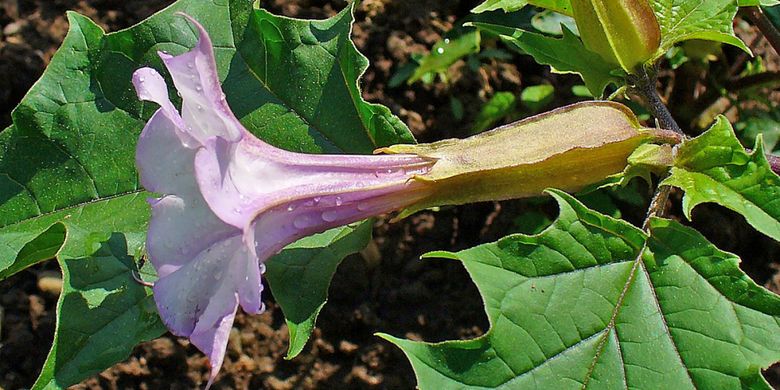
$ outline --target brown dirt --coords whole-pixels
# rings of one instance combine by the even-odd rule
[[[438,249],[459,250],[500,238],[512,228],[514,219],[528,209],[539,209],[538,203],[514,201],[443,209],[440,213],[424,212],[393,225],[384,220],[376,224],[372,249],[344,260],[333,280],[329,302],[322,312],[312,339],[300,356],[291,361],[283,360],[288,339],[281,311],[268,295],[268,311],[260,316],[237,315],[226,359],[215,388],[324,389],[413,389],[415,379],[409,363],[398,349],[372,335],[377,331],[427,341],[475,337],[486,331],[487,323],[478,293],[462,267],[453,261],[417,260],[421,254]],[[363,0],[353,34],[359,49],[368,56],[372,64],[362,83],[366,99],[387,105],[408,124],[421,142],[465,135],[482,103],[496,91],[514,91],[546,80],[554,85],[572,85],[572,76],[551,75],[547,69],[519,56],[506,63],[490,62],[476,75],[463,63],[455,64],[450,82],[387,88],[388,79],[414,52],[424,52],[459,18],[465,16],[476,1]],[[0,127],[10,123],[10,111],[39,76],[67,31],[65,11],[71,9],[86,14],[110,31],[129,26],[166,5],[170,0],[0,0],[0,75],[14,75],[0,79]],[[38,279],[57,271],[56,262],[48,262],[0,283],[0,390],[29,387],[37,376],[52,340],[56,295]],[[169,335],[137,347],[126,361],[78,385],[75,389],[188,389],[204,385],[207,373],[206,358],[186,341]],[[743,255],[746,272],[775,291],[780,291],[777,243],[754,232],[741,218],[719,208],[708,207],[698,210],[696,226],[722,248]],[[276,0],[264,3],[274,12],[297,17],[327,17],[342,8],[344,1]],[[465,120],[457,121],[449,110],[449,100],[454,94],[465,104]],[[642,218],[641,209],[627,212],[632,223]],[[556,211],[549,201],[541,208],[552,217]],[[779,378],[777,369],[768,375],[776,384]],[[560,105],[572,97],[563,97],[556,103]]]

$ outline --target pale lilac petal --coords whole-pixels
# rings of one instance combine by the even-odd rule
[[[237,304],[233,303],[233,311],[223,316],[214,323],[211,327],[203,329],[196,330],[190,337],[191,342],[209,358],[210,368],[210,373],[208,382],[205,388],[207,390],[211,387],[223,363],[231,329],[233,324],[237,308]]]
[[[224,95],[221,89],[211,42],[207,33],[199,23],[185,15],[195,25],[199,34],[199,42],[191,51],[177,56],[171,56],[164,53],[159,53],[169,72],[182,99],[182,105],[181,116],[187,125],[186,129],[189,134],[203,145],[210,137],[219,137],[232,141],[240,139],[242,135],[242,128],[229,109]]]
[[[190,338],[195,346],[205,353],[211,361],[213,377],[221,365],[227,341],[227,334],[232,324],[237,306],[240,300],[245,310],[255,312],[263,308],[259,298],[262,287],[258,280],[247,276],[242,271],[257,267],[257,260],[249,252],[238,235],[227,240],[223,240],[202,253],[175,273],[159,279],[154,286],[155,299],[164,323],[173,334]],[[241,290],[249,289],[254,290],[251,297],[238,298],[237,288]]]
[[[174,271],[217,241],[236,234],[235,229],[218,219],[205,203],[195,182],[193,162],[195,151],[185,147],[175,133],[176,126],[162,110],[154,114],[141,134],[136,153],[136,164],[140,172],[142,183],[146,189],[166,195],[160,199],[152,201],[152,217],[147,238],[147,248],[150,260],[161,277]]]
[[[172,122],[175,124],[175,133],[186,147],[191,148],[195,148],[201,145],[186,132],[186,126],[183,120],[169,98],[167,84],[161,75],[155,69],[149,68],[142,68],[133,73],[133,83],[139,98],[143,100],[154,102],[160,105],[162,113]]]

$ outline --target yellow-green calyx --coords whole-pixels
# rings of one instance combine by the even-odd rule
[[[661,35],[659,24],[651,7],[647,0],[572,0],[571,3],[574,17],[583,42],[588,49],[599,54],[607,61],[619,66],[628,73],[634,73],[638,66],[653,58],[659,48]]]
[[[641,128],[634,114],[625,106],[612,102],[587,102],[569,106],[511,124],[462,140],[445,140],[429,144],[409,145],[396,145],[376,151],[383,153],[416,155],[437,161],[427,173],[416,176],[412,179],[428,185],[429,195],[412,206],[404,214],[435,206],[462,204],[482,201],[529,197],[542,195],[544,190],[551,187],[574,192],[621,172],[626,168],[628,157],[641,145],[648,142],[668,142],[668,131]]]

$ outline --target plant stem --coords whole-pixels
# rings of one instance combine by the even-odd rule
[[[629,90],[643,99],[647,107],[663,129],[672,131],[680,136],[681,140],[685,140],[686,136],[659,95],[656,87],[657,79],[656,72],[649,73],[644,70],[641,75],[631,76],[628,81],[630,85]],[[667,205],[671,190],[670,186],[659,186],[655,192],[642,227],[647,232],[651,218],[656,217],[661,217],[665,214]],[[665,175],[658,180],[663,181],[667,175]]]
[[[770,44],[779,55],[780,53],[780,32],[772,23],[758,6],[751,7],[742,8],[745,15],[761,32],[766,38]]]
[[[629,79],[630,86],[629,90],[638,95],[645,101],[647,107],[663,129],[670,130],[684,136],[684,133],[660,97],[657,91],[656,84],[657,79],[654,72],[652,75],[645,71],[641,75],[635,76],[631,76]]]

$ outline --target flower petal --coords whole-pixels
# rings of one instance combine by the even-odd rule
[[[136,153],[136,164],[140,172],[142,183],[146,189],[166,195],[160,199],[152,201],[152,217],[147,238],[147,249],[152,263],[161,277],[173,272],[217,241],[236,234],[235,228],[224,223],[213,214],[201,196],[195,178],[193,162],[195,154],[194,150],[186,148],[176,134],[177,127],[161,109],[153,115],[141,134]]]
[[[196,21],[187,15],[181,14],[189,20],[196,28],[199,34],[198,44],[190,51],[181,55],[173,56],[163,53],[159,54],[171,75],[176,88],[182,98],[182,107],[181,116],[187,125],[186,130],[190,135],[202,144],[211,137],[219,137],[232,141],[236,141],[241,138],[243,129],[228,107],[225,97],[221,89],[211,40],[203,27]]]
[[[261,300],[262,287],[257,259],[245,245],[239,233],[227,239],[219,241],[199,254],[191,261],[181,266],[177,271],[160,278],[153,287],[156,302],[164,323],[173,334],[190,338],[194,345],[208,356],[212,367],[211,382],[221,366],[226,348],[228,336],[239,303],[246,312],[256,314],[265,310]]]
[[[155,69],[149,68],[142,68],[133,73],[133,81],[138,97],[143,100],[154,102],[161,106],[161,111],[169,120],[175,124],[175,133],[186,147],[191,148],[195,148],[201,145],[186,132],[186,126],[183,120],[169,98],[167,84],[161,75]]]

